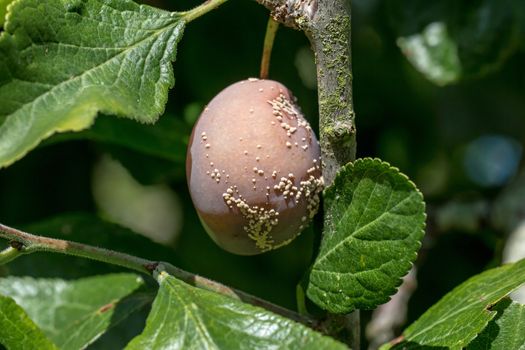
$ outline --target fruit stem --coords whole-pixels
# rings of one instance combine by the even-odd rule
[[[267,79],[269,74],[269,69],[272,50],[274,41],[279,24],[278,22],[274,20],[272,16],[270,16],[267,25],[265,37],[261,62],[260,73],[260,79]]]
[[[316,329],[322,328],[321,321],[305,315],[301,315],[297,313],[254,296],[227,286],[212,280],[194,274],[181,269],[168,263],[149,260],[115,251],[70,241],[35,235],[4,225],[0,223],[0,237],[10,241],[10,246],[0,252],[0,266],[9,262],[22,255],[43,251],[57,253],[86,258],[123,267],[152,276],[162,270],[179,279],[193,286],[211,291],[258,306]]]
[[[190,10],[183,12],[178,13],[182,15],[186,22],[188,23],[207,13],[216,8],[227,1],[228,0],[208,0],[206,1],[200,5]]]

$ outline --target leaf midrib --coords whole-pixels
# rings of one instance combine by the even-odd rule
[[[395,205],[382,213],[373,220],[367,223],[363,226],[353,232],[348,236],[338,242],[335,246],[330,249],[322,256],[316,261],[316,265],[321,264],[321,262],[327,259],[327,258],[338,250],[340,246],[344,244],[355,237],[352,237],[358,234],[365,229],[370,225],[379,220],[385,215],[389,213],[407,200],[411,199],[414,193],[412,193],[403,199]],[[337,226],[341,223],[339,223],[335,226]]]
[[[176,300],[177,298],[181,304],[186,312],[187,315],[192,319],[194,324],[197,331],[202,334],[202,338],[206,339],[207,343],[212,345],[218,349],[220,348],[215,342],[210,334],[206,331],[206,327],[201,322],[199,317],[195,314],[193,310],[187,306],[187,301],[181,296],[177,292],[183,289],[179,286],[175,286],[172,281],[168,281],[168,285],[170,288],[171,292],[170,294],[175,296]],[[191,290],[187,288],[184,288],[188,291],[193,294]],[[182,281],[178,283],[183,283]]]
[[[6,117],[7,118],[19,111],[26,106],[37,102],[41,99],[53,94],[55,90],[67,85],[72,82],[77,80],[88,74],[113,62],[117,58],[134,50],[144,42],[152,40],[161,34],[179,25],[183,25],[184,23],[183,17],[176,17],[173,21],[162,27],[154,31],[152,35],[147,36],[137,42],[114,55],[105,61],[92,67],[78,75],[64,80],[54,85],[48,90],[37,96],[32,100],[22,105],[16,110]],[[43,85],[46,83],[38,83]],[[13,35],[15,34],[11,33],[9,34]],[[45,43],[41,44],[45,46]],[[14,79],[19,79],[15,77]]]
[[[468,306],[458,309],[452,310],[452,312],[443,314],[438,321],[430,324],[426,328],[422,329],[417,332],[407,335],[407,339],[413,339],[418,336],[424,333],[430,329],[446,321],[457,314],[466,309],[470,309],[475,308],[479,305],[483,305],[485,303],[476,303],[476,304]],[[499,292],[510,287],[506,285],[490,293],[490,296],[487,296],[487,299],[491,299],[490,297],[500,293]],[[495,301],[487,305],[494,304],[501,300],[505,296],[501,296],[500,298]]]
[[[4,320],[8,321],[13,327],[13,328],[23,335],[23,339],[28,339],[28,334],[24,332],[22,332],[22,330],[19,326],[19,324],[14,322],[0,309],[0,315],[2,315]],[[51,346],[50,349],[56,349],[56,345],[49,340],[44,334],[40,328],[36,327],[36,329],[34,328],[32,329],[40,332],[40,333],[49,344],[45,344]],[[24,312],[26,317],[28,317],[27,314],[24,309],[20,307],[20,309]],[[5,297],[11,299],[15,304],[19,306],[12,298],[8,297]],[[34,323],[33,321],[33,326],[37,326]],[[28,327],[31,327],[31,324],[29,324]]]

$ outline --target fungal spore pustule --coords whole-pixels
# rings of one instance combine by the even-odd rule
[[[213,98],[200,116],[193,129],[188,148],[186,168],[189,190],[200,219],[209,235],[219,246],[232,253],[244,255],[254,255],[284,246],[294,239],[308,224],[318,210],[320,193],[323,187],[319,144],[314,133],[300,111],[293,96],[286,87],[275,81],[250,78],[230,85]]]

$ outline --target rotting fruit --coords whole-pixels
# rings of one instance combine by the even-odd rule
[[[296,104],[295,99],[288,89],[278,82],[253,78],[232,84],[215,96],[200,116],[193,129],[188,148],[186,167],[188,184],[193,202],[203,225],[210,236],[220,247],[232,253],[243,255],[254,255],[284,246],[293,240],[307,225],[318,210],[320,193],[323,186],[319,144],[312,130]]]

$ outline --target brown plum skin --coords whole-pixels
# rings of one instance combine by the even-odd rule
[[[232,253],[243,255],[254,255],[280,247],[288,243],[304,229],[318,209],[320,193],[323,185],[320,164],[320,148],[315,135],[295,104],[294,98],[285,86],[272,80],[249,79],[232,84],[215,96],[202,113],[195,125],[189,142],[186,165],[187,180],[193,202],[200,218],[210,237],[222,248]]]

